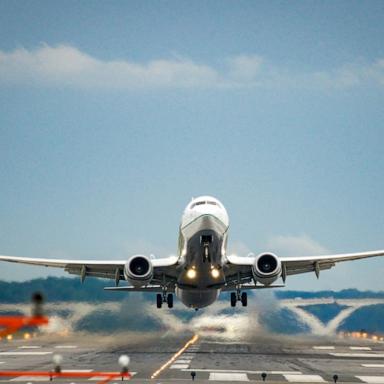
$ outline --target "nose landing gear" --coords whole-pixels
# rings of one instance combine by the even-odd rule
[[[200,241],[203,247],[203,262],[211,262],[210,247],[210,245],[213,241],[212,235],[202,235]]]
[[[161,295],[160,293],[156,295],[156,302],[157,308],[162,308],[162,304],[167,302],[168,308],[173,308],[173,295],[172,293],[168,293],[168,295],[165,290]]]
[[[243,307],[246,307],[247,305],[247,294],[246,292],[242,292],[240,295],[240,289],[238,289],[237,292],[231,292],[230,299],[231,307],[235,307],[238,300],[239,301],[241,302]]]

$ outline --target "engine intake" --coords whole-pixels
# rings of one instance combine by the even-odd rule
[[[153,276],[153,266],[151,260],[147,256],[143,255],[136,255],[131,257],[130,257],[125,265],[124,272],[125,278],[134,286],[138,287],[143,286],[147,284],[152,280]]]
[[[281,263],[278,257],[271,253],[264,253],[259,255],[256,259],[254,264],[252,267],[252,271],[254,280],[259,282],[264,285],[269,285],[279,278],[281,274]]]

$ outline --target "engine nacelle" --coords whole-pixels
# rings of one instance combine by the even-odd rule
[[[124,273],[126,280],[134,286],[139,287],[147,285],[151,281],[153,277],[153,266],[150,258],[144,255],[135,255],[130,257],[125,265],[124,269]]]
[[[252,267],[252,271],[254,280],[264,285],[269,285],[279,278],[281,274],[282,268],[281,263],[278,257],[271,253],[265,253],[258,255],[253,266]]]

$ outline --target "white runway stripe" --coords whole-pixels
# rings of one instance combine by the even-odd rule
[[[30,345],[32,346],[21,346],[17,348],[19,349],[38,349],[42,347],[40,346],[36,346]]]
[[[170,369],[185,369],[189,367],[189,364],[174,364],[170,366]]]
[[[355,377],[366,383],[375,384],[383,384],[384,382],[384,376],[357,376]]]
[[[384,357],[384,353],[343,353],[328,353],[331,355],[338,357],[350,357],[369,358],[382,358]]]
[[[241,373],[228,373],[212,372],[211,374],[210,372],[209,380],[214,381],[218,381],[222,382],[223,381],[249,381],[247,374]]]
[[[180,359],[178,360],[177,360],[173,363],[178,364],[190,364],[191,360],[189,359]]]
[[[333,350],[336,348],[333,346],[313,346],[313,349],[318,350]]]
[[[349,347],[349,349],[354,350],[371,351],[371,348],[370,347],[354,346],[350,346],[352,347]]]
[[[93,371],[93,369],[66,369],[68,370],[64,370],[61,372],[70,373],[80,372],[85,373],[89,373]]]
[[[29,351],[31,352],[17,351],[12,351],[10,352],[0,352],[0,356],[41,356],[46,355],[54,353],[50,351],[40,352],[35,352]]]
[[[322,376],[317,375],[284,375],[287,381],[291,382],[302,383],[321,383],[326,381],[321,377]]]
[[[54,349],[74,349],[78,348],[78,346],[72,345],[59,345],[54,347],[56,348]]]
[[[192,359],[197,355],[195,353],[185,353],[181,355],[183,357],[181,358]]]
[[[266,371],[258,370],[260,371],[248,370],[234,370],[212,369],[198,368],[194,369],[190,368],[188,369],[182,369],[182,371],[186,371],[187,372],[191,371],[200,372],[208,372],[229,373],[237,373],[256,374],[260,374],[266,372],[264,373],[275,375],[300,375],[303,373],[299,371]]]
[[[369,368],[384,368],[384,364],[361,364],[361,366]]]
[[[35,381],[40,382],[50,381],[50,378],[46,376],[19,376],[9,380],[11,382],[31,382]]]

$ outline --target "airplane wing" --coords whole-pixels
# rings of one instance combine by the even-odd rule
[[[332,255],[317,256],[295,257],[283,257],[280,259],[284,268],[285,266],[286,274],[291,275],[314,271],[317,275],[321,270],[329,269],[333,267],[340,262],[356,260],[380,256],[384,256],[384,250],[379,250],[375,251]]]
[[[314,256],[310,256],[280,257],[279,259],[282,265],[282,277],[284,281],[286,276],[310,272],[315,272],[318,277],[320,272],[320,271],[332,268],[339,262],[348,261],[380,256],[384,256],[384,250],[377,250],[366,252],[341,254]],[[251,280],[252,271],[251,269],[255,262],[257,256],[249,257],[242,257],[231,255],[227,256],[229,281],[234,278],[237,273],[241,278],[239,283],[247,282]]]
[[[124,269],[127,260],[114,260],[110,261],[100,260],[72,260],[60,259],[38,258],[33,258],[10,256],[4,256],[0,255],[0,261],[4,261],[18,263],[41,266],[50,267],[61,268],[70,274],[79,275],[82,281],[88,276],[114,279],[117,285],[120,280],[125,280]],[[172,279],[178,260],[178,256],[171,256],[166,258],[152,259],[151,260],[154,270],[154,276],[153,281],[163,278],[163,274],[166,272],[168,281]]]

